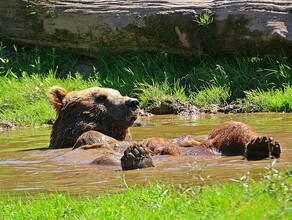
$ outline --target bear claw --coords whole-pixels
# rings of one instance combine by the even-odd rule
[[[127,148],[124,152],[124,154],[121,160],[122,169],[124,170],[128,170],[145,168],[154,166],[153,161],[149,153],[149,151],[148,149],[141,146],[137,146],[135,145]]]
[[[260,137],[256,137],[258,138],[252,140],[247,146],[246,152],[245,156],[247,160],[260,160],[266,158],[280,158],[281,151],[281,147],[279,143],[278,142],[274,142],[272,138],[267,136],[264,136]]]

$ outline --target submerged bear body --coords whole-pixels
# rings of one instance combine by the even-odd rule
[[[112,164],[117,163],[117,155],[120,155],[121,159],[121,167],[125,170],[155,166],[151,156],[162,155],[182,156],[215,155],[222,155],[226,156],[235,155],[241,155],[250,160],[257,160],[271,157],[274,158],[279,158],[281,153],[281,146],[271,138],[266,136],[257,136],[255,130],[251,126],[241,122],[228,122],[220,125],[213,130],[209,135],[206,141],[200,142],[196,141],[195,137],[190,135],[186,135],[173,139],[169,139],[161,137],[156,137],[148,138],[138,142],[132,141],[118,141],[95,131],[88,132],[80,136],[75,145],[75,148],[81,148],[85,150],[101,148],[110,149],[115,155],[113,158],[109,153],[96,158],[93,163],[98,165],[107,164]]]

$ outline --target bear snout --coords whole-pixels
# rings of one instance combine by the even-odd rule
[[[139,108],[139,101],[137,99],[133,98],[129,98],[125,103],[127,107],[130,111],[137,111]]]

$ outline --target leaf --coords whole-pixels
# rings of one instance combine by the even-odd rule
[[[0,60],[2,63],[6,63],[4,59],[1,57],[0,56]]]

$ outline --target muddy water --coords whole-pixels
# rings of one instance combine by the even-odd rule
[[[244,161],[241,156],[231,157],[212,156],[180,157],[161,156],[156,161],[156,167],[140,170],[122,172],[119,167],[110,167],[96,166],[71,162],[63,163],[55,159],[60,157],[71,149],[47,150],[49,139],[50,127],[0,132],[0,191],[16,193],[25,192],[31,193],[65,191],[74,194],[89,194],[93,195],[103,192],[116,192],[125,189],[125,185],[146,184],[153,180],[161,180],[178,184],[185,184],[217,181],[224,182],[237,178],[248,173],[256,177],[265,172],[265,168],[271,164],[272,160],[252,161]],[[161,136],[169,138],[174,138],[180,135],[189,134],[196,136],[199,140],[203,140],[210,131],[217,125],[226,121],[235,120],[245,122],[253,125],[260,135],[268,134],[281,143],[283,150],[282,157],[275,165],[280,169],[292,168],[292,114],[248,114],[226,115],[203,115],[196,118],[181,118],[171,115],[157,116],[140,120],[142,122],[154,124],[157,126],[131,128],[133,139],[138,140],[153,136]]]

